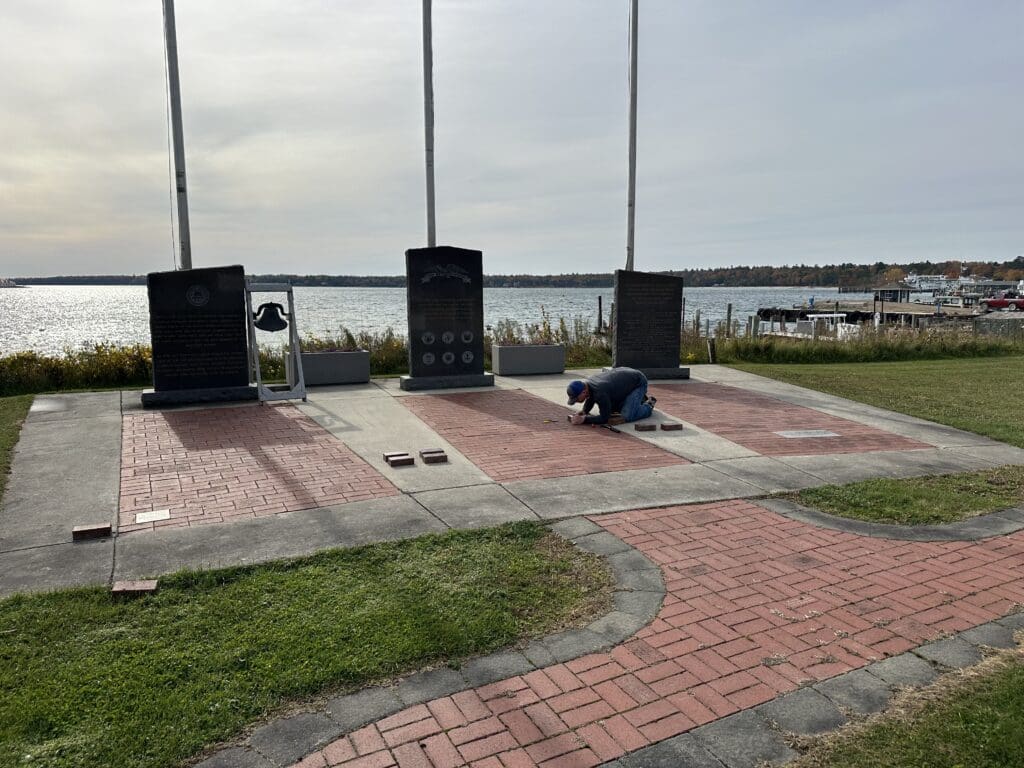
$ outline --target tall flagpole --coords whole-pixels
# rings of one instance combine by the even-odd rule
[[[630,25],[630,42],[629,49],[630,59],[629,82],[629,162],[627,202],[627,221],[626,270],[631,272],[634,268],[635,195],[636,179],[636,135],[637,113],[637,62],[638,26],[638,0],[631,0]]]
[[[179,231],[179,246],[180,250],[179,269],[192,269],[188,207],[182,122],[174,8],[173,0],[163,0],[165,39],[173,148]]]
[[[425,154],[426,175],[427,233],[428,247],[436,247],[435,202],[434,166],[434,102],[432,76],[432,49],[431,0],[423,0],[422,12],[424,77]]]

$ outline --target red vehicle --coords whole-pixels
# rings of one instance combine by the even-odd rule
[[[1010,311],[1024,310],[1024,297],[1019,296],[1015,291],[1006,291],[995,296],[982,299],[979,303],[979,307],[984,311],[1002,309],[1007,309]]]

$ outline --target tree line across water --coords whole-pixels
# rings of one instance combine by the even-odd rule
[[[870,287],[900,279],[910,272],[925,275],[945,275],[954,279],[962,275],[1013,281],[1024,279],[1024,255],[1005,262],[956,261],[891,264],[886,263],[858,264],[779,266],[735,266],[705,269],[671,270],[662,272],[683,277],[685,285],[695,287],[727,286],[732,287],[798,287],[802,286],[833,287],[841,286]],[[613,283],[613,273],[576,273],[556,275],[484,275],[484,287],[610,287]],[[266,274],[250,276],[261,282],[288,282],[295,286],[370,287],[405,287],[405,275],[379,276]],[[102,275],[98,276],[67,276],[14,278],[19,285],[145,285],[145,275]]]

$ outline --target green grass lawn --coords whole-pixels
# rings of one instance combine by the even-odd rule
[[[312,697],[353,689],[423,667],[489,651],[575,623],[607,608],[611,579],[600,558],[580,552],[538,524],[520,523],[478,532],[453,532],[401,542],[324,553],[294,561],[163,578],[158,594],[131,602],[116,602],[100,587],[16,597],[0,602],[0,766],[101,768],[177,765],[209,744],[231,738],[255,720]]]
[[[803,490],[786,496],[800,503],[837,516],[875,522],[908,525],[939,524],[961,520],[994,511],[1024,504],[1024,466],[1007,466],[994,469],[948,475],[900,479],[874,479],[837,486],[825,486]]]
[[[10,466],[11,456],[19,435],[21,424],[28,412],[32,399],[31,395],[24,396],[0,397],[0,499],[2,499]]]
[[[1024,692],[1024,660],[1018,652],[989,663],[984,672],[959,679],[954,676],[921,694],[913,694],[895,711],[863,726],[845,729],[837,736],[824,738],[804,756],[791,764],[792,768],[1019,768],[1024,762]]]
[[[883,363],[812,364],[788,365],[762,364],[738,364],[733,367],[746,371],[974,432],[1020,447],[1024,447],[1024,356],[1010,357],[957,359]]]

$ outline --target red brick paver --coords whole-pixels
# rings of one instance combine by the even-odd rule
[[[394,486],[346,446],[290,405],[203,409],[190,411],[130,413],[123,418],[120,500],[120,532],[231,521],[398,494]],[[169,509],[170,520],[135,524],[135,513]]]
[[[658,409],[761,454],[769,456],[852,453],[875,451],[927,449],[932,446],[864,425],[743,389],[717,384],[690,381],[684,385],[650,387],[651,394],[656,396]],[[836,433],[839,437],[786,438],[774,433],[797,430],[825,430]]]
[[[617,434],[601,428],[571,425],[566,420],[569,409],[520,390],[497,391],[404,397],[400,399],[403,404],[489,476],[499,482],[530,478],[566,477],[575,475],[687,464],[687,460],[630,436],[625,427]]]
[[[912,648],[934,638],[996,619],[1024,600],[1024,532],[978,542],[923,543],[875,539],[815,527],[779,516],[747,501],[729,502],[620,513],[594,519],[660,564],[668,592],[656,620],[616,648],[409,708],[336,741],[314,756],[330,766],[530,766],[592,766],[774,698],[804,682],[822,680]]]

